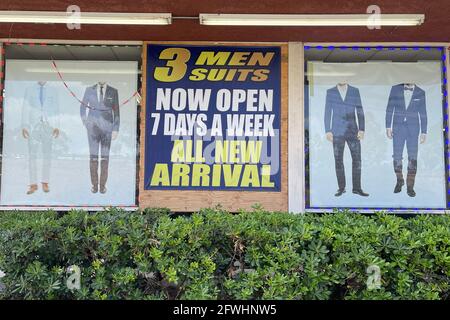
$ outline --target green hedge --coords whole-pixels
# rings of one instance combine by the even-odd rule
[[[382,213],[371,216],[366,216],[345,212],[323,215],[294,215],[286,213],[267,212],[258,207],[252,212],[231,214],[218,208],[204,210],[190,216],[172,216],[165,209],[149,209],[142,212],[129,213],[114,209],[93,214],[75,210],[60,216],[53,212],[29,213],[0,213],[0,269],[5,273],[0,298],[5,299],[445,299],[450,299],[450,216],[419,216],[407,219]],[[80,290],[71,290],[66,287],[67,266],[78,265],[82,270]],[[379,288],[368,288],[367,267],[377,265],[381,272],[381,284]]]

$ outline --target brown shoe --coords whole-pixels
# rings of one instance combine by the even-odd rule
[[[38,186],[37,184],[34,184],[30,185],[28,190],[26,194],[29,195],[33,194],[34,192],[38,190]]]
[[[48,183],[42,183],[42,188],[45,193],[47,193],[51,190],[49,190],[49,186]]]

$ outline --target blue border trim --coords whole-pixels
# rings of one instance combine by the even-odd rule
[[[357,46],[343,46],[330,46],[326,47],[322,46],[304,46],[304,50],[309,50],[313,49],[324,50],[325,48],[331,51],[338,49],[341,50],[347,50],[350,48],[354,51],[364,50],[365,51],[369,51],[374,50],[381,51],[386,49],[390,51],[398,50],[405,51],[411,50],[416,51],[424,50],[429,51],[435,48],[442,52],[441,58],[442,64],[442,82],[444,134],[444,140],[445,144],[444,149],[445,165],[447,184],[446,183],[447,203],[447,208],[409,208],[365,207],[349,208],[351,207],[313,207],[309,206],[310,201],[309,188],[309,169],[305,171],[305,209],[318,210],[346,210],[355,211],[362,210],[385,211],[397,212],[401,210],[404,211],[416,212],[425,211],[442,211],[450,209],[450,147],[448,133],[449,130],[448,125],[449,113],[450,113],[447,87],[448,77],[446,62],[446,47],[436,46],[438,47],[424,46],[371,46],[367,47]],[[305,168],[309,168],[309,151],[308,149],[309,141],[305,141]],[[306,106],[309,106],[309,102],[307,92],[307,83],[305,80],[305,111],[307,110]],[[305,72],[306,70],[307,62],[305,58]],[[305,131],[310,127],[305,125]],[[305,121],[307,121],[306,113],[305,115]]]

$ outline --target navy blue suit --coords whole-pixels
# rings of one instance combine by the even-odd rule
[[[404,146],[406,143],[409,160],[417,160],[418,150],[418,141],[419,133],[427,134],[427,118],[425,92],[417,86],[415,86],[410,104],[406,106],[403,83],[392,87],[386,111],[386,128],[392,128],[393,134],[393,156],[394,160],[402,160]]]
[[[118,90],[108,85],[104,85],[103,100],[99,94],[98,83],[96,85],[86,88],[82,102],[80,106],[80,115],[83,123],[87,129],[90,154],[90,172],[92,185],[96,188],[100,182],[100,188],[104,187],[107,182],[110,150],[113,131],[119,132],[120,120],[119,99]],[[100,181],[98,175],[99,153],[99,147],[100,149]]]
[[[340,190],[344,190],[346,185],[343,158],[345,144],[346,142],[351,152],[352,160],[352,174],[353,190],[361,190],[361,147],[360,142],[357,136],[358,131],[365,131],[365,120],[359,90],[356,88],[348,85],[345,99],[343,99],[337,87],[334,87],[327,90],[324,121],[325,131],[333,133],[333,146],[335,161],[335,166],[338,185]]]
[[[415,84],[412,95],[411,102],[407,106],[405,99],[405,84],[400,84],[392,87],[389,98],[386,110],[386,122],[385,124],[387,129],[391,128],[393,135],[393,155],[394,171],[397,177],[397,184],[402,186],[403,182],[402,164],[403,152],[406,143],[408,157],[408,165],[407,184],[408,190],[413,190],[417,168],[418,145],[419,133],[427,134],[427,117],[425,92]]]

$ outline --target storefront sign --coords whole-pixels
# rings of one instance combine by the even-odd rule
[[[251,47],[155,45],[150,44],[147,49],[146,106],[145,173],[144,189],[188,189],[211,190],[274,191],[279,191],[281,182],[280,149],[280,96],[281,70],[280,47]]]

